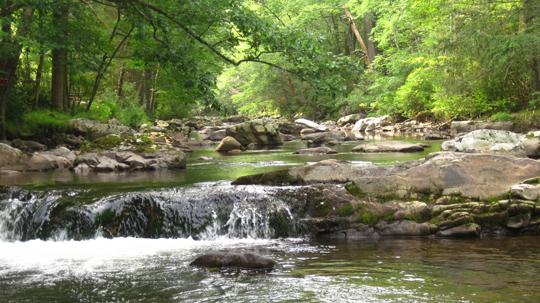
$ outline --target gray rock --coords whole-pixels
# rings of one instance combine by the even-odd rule
[[[540,184],[518,184],[513,186],[512,186],[511,190],[512,196],[523,199],[527,200],[536,201],[540,202]]]
[[[277,126],[272,120],[266,119],[258,119],[232,126],[226,129],[226,135],[235,138],[243,147],[246,147],[252,143],[260,147],[273,147],[281,145],[283,142]]]
[[[506,153],[518,155],[525,155],[525,148],[522,141],[526,136],[508,131],[502,130],[481,129],[473,131],[455,139],[443,142],[441,150],[474,153],[482,152],[499,153]]]
[[[371,117],[358,120],[353,127],[352,132],[354,136],[363,137],[364,133],[372,132],[384,126],[389,125],[390,121],[389,116],[382,116],[380,117]]]
[[[217,252],[212,252],[197,257],[194,261],[189,264],[193,266],[212,268],[236,268],[243,269],[266,270],[272,270],[278,263],[267,257],[262,256],[250,253]]]
[[[9,145],[2,143],[0,143],[0,168],[4,169],[19,164],[23,155],[22,151]]]
[[[526,156],[532,158],[536,159],[540,158],[540,138],[538,137],[533,137],[531,138],[526,138],[522,141]]]
[[[404,142],[394,141],[387,141],[389,142],[376,143],[372,143],[362,144],[355,147],[351,150],[354,152],[375,153],[380,152],[419,152],[424,150],[424,145]]]

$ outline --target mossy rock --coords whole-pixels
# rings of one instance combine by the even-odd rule
[[[345,217],[351,216],[354,212],[354,208],[352,204],[351,203],[347,203],[338,208],[336,212],[338,216]]]

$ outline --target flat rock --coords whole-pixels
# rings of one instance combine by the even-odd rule
[[[387,141],[389,142],[373,143],[361,144],[353,148],[352,151],[355,152],[373,153],[382,152],[419,152],[424,150],[425,146],[421,144],[417,144],[404,142],[394,141]]]

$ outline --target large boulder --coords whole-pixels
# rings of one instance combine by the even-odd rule
[[[273,147],[281,145],[283,142],[276,124],[272,120],[266,119],[257,119],[247,122],[246,122],[229,127],[226,131],[227,136],[233,137],[235,139],[246,149],[248,145],[253,144],[259,147]]]
[[[468,133],[453,140],[443,142],[442,146],[442,150],[472,153],[490,152],[491,153],[506,153],[523,156],[526,154],[523,142],[525,140],[525,136],[523,135],[504,130],[479,129]]]
[[[128,127],[120,124],[112,123],[102,123],[97,121],[79,118],[70,120],[68,124],[76,133],[81,134],[91,139],[95,139],[101,137],[109,135],[114,134],[118,135],[131,133],[132,130]]]
[[[243,269],[266,270],[272,270],[277,264],[277,262],[267,257],[262,256],[250,253],[219,252],[212,252],[197,257],[194,261],[189,264],[192,266],[214,268],[228,268]]]
[[[389,141],[387,142],[362,144],[357,146],[352,149],[353,152],[373,153],[382,152],[419,152],[424,150],[425,146],[424,144],[411,143],[396,141]]]
[[[28,140],[27,140],[16,139],[11,142],[11,146],[12,146],[21,150],[25,152],[32,152],[43,151],[47,149],[47,147],[39,142]]]
[[[511,186],[529,178],[540,176],[540,161],[526,158],[519,158],[507,155],[454,153],[450,152],[434,153],[421,164],[391,175],[374,177],[370,176],[357,178],[354,182],[360,191],[368,195],[400,197],[414,197],[420,194],[449,195],[458,195],[471,198],[487,199],[501,196],[508,193]]]
[[[307,127],[315,130],[323,132],[328,130],[328,127],[324,125],[319,124],[313,121],[305,119],[301,118],[303,119],[298,119],[294,121],[296,123]]]
[[[230,136],[228,136],[221,140],[221,141],[217,147],[216,150],[218,152],[229,152],[235,150],[241,150],[244,148],[240,142],[239,142],[234,138]]]

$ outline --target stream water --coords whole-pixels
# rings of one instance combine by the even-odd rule
[[[337,147],[341,154],[324,156],[293,155],[292,151],[303,146],[298,142],[290,142],[280,150],[250,152],[232,156],[221,156],[208,149],[198,150],[190,156],[188,168],[181,172],[75,176],[69,173],[25,174],[0,180],[3,185],[24,185],[22,190],[6,187],[0,197],[0,302],[540,302],[540,241],[534,237],[453,240],[409,238],[349,243],[304,239],[301,230],[294,229],[296,219],[295,200],[288,194],[299,189],[249,186],[231,186],[228,181],[240,176],[333,158],[355,161],[372,161],[381,165],[419,158],[439,148],[436,142],[425,152],[418,154],[355,154],[350,152],[354,142]],[[248,251],[270,256],[280,263],[280,267],[267,274],[238,271],[217,271],[193,268],[188,265],[199,254],[215,250]],[[285,237],[268,224],[277,216],[290,227]],[[197,160],[202,156],[212,156],[212,161]],[[64,216],[56,221],[52,219],[60,211]]]

